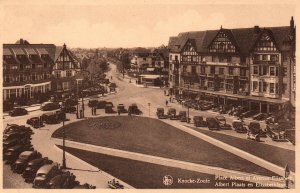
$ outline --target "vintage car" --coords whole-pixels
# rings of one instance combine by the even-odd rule
[[[79,181],[75,182],[76,176],[71,173],[68,171],[57,175],[52,178],[47,185],[47,188],[54,189],[70,189],[74,187],[76,185],[78,185]]]
[[[27,144],[23,145],[24,144],[18,144],[13,146],[9,148],[8,148],[4,154],[3,159],[6,160],[6,164],[13,164],[16,160],[21,152],[29,150],[29,151],[33,151],[34,150],[31,144]]]
[[[3,152],[4,154],[7,150],[9,148],[15,145],[19,144],[19,139],[17,138],[11,138],[13,139],[5,140],[3,142]]]
[[[88,106],[92,108],[93,107],[97,107],[98,103],[98,100],[89,100],[88,105]]]
[[[59,173],[60,173],[60,171],[57,163],[53,163],[51,164],[47,164],[38,169],[37,173],[36,174],[35,178],[33,182],[33,188],[47,188],[47,185],[51,179]]]
[[[12,131],[17,131],[21,133],[33,134],[33,130],[29,127],[27,127],[24,125],[11,124],[7,124],[7,125],[3,132],[4,134],[7,133],[8,133]]]
[[[111,189],[124,189],[124,185],[120,184],[118,180],[117,182],[114,178],[113,180],[108,181],[108,187]]]
[[[117,109],[118,112],[121,113],[128,113],[128,112],[125,107],[124,104],[118,104]]]
[[[260,141],[260,137],[258,133],[254,133],[249,131],[247,133],[247,139],[250,139],[256,141]]]
[[[241,114],[241,116],[246,118],[254,116],[258,114],[259,114],[259,112],[254,110],[249,110],[251,111],[247,111]]]
[[[193,119],[194,125],[197,127],[206,127],[207,125],[206,120],[205,122],[202,116],[194,116]]]
[[[171,121],[172,120],[178,120],[178,116],[176,114],[176,109],[174,108],[170,108],[169,107],[168,112],[167,114]]]
[[[28,119],[26,123],[29,125],[30,125],[34,128],[40,128],[44,126],[44,125],[41,119],[39,118],[41,117],[33,117],[29,119]]]
[[[65,103],[65,106],[70,107],[68,106],[73,106],[77,105],[77,100],[70,98],[68,99],[66,99],[64,103]]]
[[[187,112],[185,111],[179,111],[178,115],[178,119],[182,122],[187,122]]]
[[[142,111],[138,108],[137,104],[133,103],[133,104],[129,106],[128,110],[128,114],[130,114],[141,115],[142,113]]]
[[[67,113],[75,113],[77,109],[75,108],[77,107],[71,106],[65,106],[64,108],[64,112]]]
[[[267,137],[266,132],[267,131],[263,131],[260,126],[260,123],[253,121],[251,122],[250,122],[248,127],[249,129],[250,130],[256,132],[254,133],[259,132],[259,137]]]
[[[285,129],[278,124],[267,124],[266,129],[267,135],[274,141],[286,141],[286,133]]]
[[[164,114],[164,108],[157,108],[156,114],[159,119],[164,119],[168,118],[168,116]]]
[[[260,113],[254,116],[253,117],[254,120],[260,121],[264,120],[269,116],[265,113]]]
[[[213,104],[211,102],[207,102],[202,104],[201,104],[199,108],[202,112],[203,111],[209,110],[213,108]]]
[[[232,125],[234,129],[237,133],[247,133],[248,129],[247,128],[243,123],[241,120],[233,120]]]
[[[11,170],[12,168],[13,172],[22,173],[26,167],[28,162],[34,159],[41,158],[42,156],[39,152],[35,151],[25,151],[21,153],[18,158],[15,162],[15,163],[11,165]]]
[[[113,111],[113,106],[111,104],[107,103],[105,106],[105,113],[115,113],[114,109]]]
[[[231,130],[231,125],[230,125],[226,123],[226,120],[224,116],[216,116],[215,118],[217,121],[219,125],[220,129],[227,130]]]
[[[41,116],[42,122],[43,122],[47,124],[57,124],[61,122],[61,121],[66,119],[66,116],[64,112],[60,111],[58,111],[54,112],[45,113]]]
[[[34,159],[28,162],[27,166],[24,171],[23,170],[22,176],[25,180],[25,182],[33,182],[34,179],[39,168],[46,164],[52,164],[53,162],[53,161],[48,159],[48,157],[43,157],[45,158],[40,158]]]
[[[14,110],[9,111],[9,115],[12,116],[18,116],[27,115],[28,113],[28,112],[25,108],[21,108],[20,107],[16,108],[12,109]]]
[[[60,109],[60,105],[58,103],[50,102],[46,102],[42,104],[40,108],[42,111],[50,111]]]
[[[206,118],[206,122],[209,129],[210,130],[220,130],[220,127],[218,122],[215,118],[211,117],[207,117],[209,118]]]
[[[29,140],[31,139],[31,135],[33,134],[29,133],[25,132],[27,131],[10,131],[6,133],[3,136],[3,141],[5,141],[13,139],[17,139],[21,142],[27,141],[29,138]]]
[[[80,184],[73,187],[73,189],[97,189],[95,188],[97,187],[90,184],[86,183],[84,184]]]
[[[98,101],[97,105],[97,109],[105,109],[105,107],[108,102],[106,101]]]

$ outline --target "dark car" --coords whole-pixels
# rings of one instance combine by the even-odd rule
[[[80,184],[73,187],[73,189],[96,189],[96,186],[91,185],[87,183],[83,184]]]
[[[76,176],[71,173],[68,171],[61,174],[59,174],[55,176],[51,179],[47,185],[47,188],[54,189],[68,189],[72,188],[76,185],[78,185],[75,182]]]
[[[268,136],[274,141],[286,141],[286,133],[285,129],[280,126],[281,125],[275,124],[268,124],[266,127],[266,131]]]
[[[23,173],[23,172],[26,167],[28,162],[32,160],[37,158],[41,158],[42,156],[39,152],[35,151],[25,151],[21,153],[18,158],[15,162],[15,163],[11,165],[11,169],[12,167],[13,172],[22,173]]]
[[[77,109],[75,108],[77,107],[71,106],[66,106],[64,109],[65,112],[68,113],[75,113]]]
[[[115,113],[114,109],[113,111],[113,106],[111,104],[107,103],[105,107],[105,113]]]
[[[128,112],[130,114],[141,115],[142,113],[142,111],[138,108],[137,104],[133,103],[130,107],[129,105]]]
[[[34,149],[33,148],[31,144],[21,145],[23,144],[18,144],[16,145],[11,147],[7,149],[6,153],[4,153],[3,159],[6,160],[6,164],[11,164],[15,162],[21,152],[28,150],[30,151]]]
[[[97,106],[98,109],[105,109],[105,107],[108,102],[106,101],[98,101]],[[113,105],[112,104],[112,106],[113,106]]]
[[[36,173],[40,167],[46,164],[52,164],[53,162],[53,161],[48,159],[48,157],[43,157],[45,158],[40,158],[34,159],[28,162],[27,166],[24,171],[23,170],[22,176],[25,180],[25,182],[32,182],[34,180]]]
[[[26,123],[30,125],[34,128],[40,128],[44,126],[42,120],[38,117],[33,117],[29,119],[28,119]]]
[[[233,125],[234,130],[238,133],[247,133],[248,129],[247,128],[243,123],[242,121],[238,120],[233,120],[232,127]]]
[[[220,130],[220,127],[218,122],[215,118],[211,117],[207,117],[209,118],[206,118],[206,122],[209,129],[210,130]]]
[[[114,178],[113,180],[108,181],[108,187],[111,189],[124,189],[124,185],[120,184],[118,180],[117,182]]]
[[[216,116],[215,118],[219,124],[221,130],[222,129],[227,130],[231,130],[231,125],[227,124],[226,122],[226,118],[223,116]]]
[[[257,122],[250,122],[248,128],[249,128],[249,132],[252,134],[256,134],[254,135],[258,134],[259,138],[262,137],[267,137],[266,134],[266,132],[262,130],[259,123]]]
[[[41,105],[41,110],[44,111],[50,111],[60,109],[60,105],[58,103],[50,102],[46,102]]]
[[[46,123],[47,124],[56,124],[60,123],[64,118],[65,120],[65,113],[64,113],[61,111],[55,111],[57,112],[44,113],[41,117],[42,121]]]
[[[93,107],[97,107],[98,103],[98,100],[89,100],[88,105],[88,106],[92,108]]]
[[[14,131],[22,133],[27,133],[29,135],[33,134],[33,130],[29,127],[27,127],[24,125],[11,124],[7,124],[6,128],[5,128],[3,133],[5,134],[10,132],[13,131]]]
[[[44,165],[40,168],[38,170],[34,179],[33,184],[33,188],[47,188],[47,185],[50,180],[60,172],[59,167],[57,163],[51,163],[53,164],[48,164]]]
[[[12,116],[20,116],[28,114],[28,111],[26,109],[22,108],[14,108],[13,110],[9,111],[9,115]]]
[[[187,112],[185,111],[179,111],[178,115],[178,119],[182,122],[187,122]]]
[[[12,139],[4,140],[3,143],[3,153],[6,153],[7,149],[18,144],[22,144],[20,143],[18,138],[10,138]]]
[[[68,107],[77,105],[77,100],[69,98],[70,99],[66,99],[64,103],[66,107],[67,105]]]
[[[121,113],[128,113],[127,109],[125,108],[124,104],[118,104],[117,109],[118,112]]]
[[[199,109],[202,111],[208,110],[212,109],[213,105],[212,103],[209,102],[205,103],[199,106],[201,107]]]
[[[206,121],[204,121],[203,117],[199,116],[194,116],[193,119],[194,125],[197,127],[206,127],[207,125]]]
[[[157,108],[156,114],[159,119],[166,119],[167,117],[168,116],[164,114],[164,108]]]
[[[178,116],[176,114],[176,109],[174,108],[170,108],[169,107],[168,112],[167,114],[171,121],[172,120],[177,120],[178,118]]]

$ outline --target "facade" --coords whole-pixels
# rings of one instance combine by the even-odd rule
[[[295,59],[294,55],[295,51],[295,30],[293,17],[289,26],[280,27],[260,28],[258,25],[253,28],[229,29],[210,30],[206,31],[180,33],[177,37],[170,37],[169,44],[170,53],[169,58],[170,65],[169,70],[170,93],[176,97],[195,99],[208,98],[217,103],[227,105],[232,104],[243,105],[261,112],[268,112],[280,109],[289,100],[293,106],[295,103]]]
[[[60,47],[56,46],[53,44],[31,44],[25,40],[21,39],[14,44],[3,44],[3,101],[13,101],[19,98],[26,98],[28,99],[33,98],[42,93],[47,93],[52,92],[52,93],[70,90],[71,86],[77,81],[76,78],[80,81],[82,79],[77,77],[80,70],[80,63],[74,60],[73,57],[66,48],[66,46]]]
[[[148,68],[152,66],[152,57],[150,53],[135,53],[132,58],[131,61],[131,67],[135,69],[139,72],[140,71],[146,70]]]

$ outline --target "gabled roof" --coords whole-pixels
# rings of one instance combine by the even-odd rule
[[[63,49],[63,46],[56,46],[54,58],[53,57],[54,62],[57,60],[61,53]]]
[[[197,52],[202,53],[208,53],[208,48],[210,44],[216,36],[219,30],[208,30],[204,31],[196,31],[179,33],[177,37],[170,37],[168,46],[171,52],[180,52],[188,39],[194,39],[196,43]],[[225,31],[229,34],[231,34],[238,47],[241,54],[248,54],[259,36],[264,30],[257,31],[253,28],[238,28],[236,29],[220,29]],[[286,41],[290,33],[290,26],[284,26],[282,27],[267,27],[266,29],[271,31],[276,42],[279,48],[282,49],[284,41]]]

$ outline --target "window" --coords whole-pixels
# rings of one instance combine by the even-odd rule
[[[275,84],[274,83],[270,83],[270,93],[275,93]]]
[[[197,56],[192,56],[192,62],[197,62]]]
[[[210,67],[210,72],[211,74],[215,74],[215,67],[213,66]]]
[[[285,67],[283,67],[283,76],[287,76],[287,68]]]
[[[63,82],[62,84],[63,90],[69,90],[69,84],[70,86],[69,82]]]
[[[188,60],[187,56],[182,56],[182,61],[187,62],[185,61],[189,61]]]
[[[270,67],[270,76],[275,76],[275,67]]]
[[[55,71],[54,73],[56,78],[60,78],[61,76],[61,72],[59,71]]]
[[[277,61],[277,59],[276,55],[271,55],[271,59],[270,57],[271,61]]]
[[[253,81],[253,91],[257,91],[258,87],[258,82],[257,81]]]
[[[287,89],[287,84],[285,83],[283,83],[282,94],[285,94]]]
[[[253,66],[253,74],[257,75],[258,73],[258,66]]]
[[[246,69],[242,69],[241,67],[240,72],[240,76],[246,76]]]
[[[171,56],[170,54],[169,59],[172,60],[172,55]]]
[[[268,60],[268,55],[262,55],[262,59],[265,61]]]
[[[267,82],[263,82],[263,92],[266,92],[267,88]]]
[[[201,73],[205,74],[205,66],[201,66],[201,67],[200,70],[201,68]]]
[[[196,66],[192,66],[191,68],[191,72],[195,74],[196,72]]]
[[[31,75],[31,80],[33,80],[33,81],[37,79],[35,78],[37,78],[35,73],[34,73],[32,74]]]
[[[224,68],[219,68],[219,75],[224,75]]]
[[[178,57],[179,56],[175,55],[175,60],[178,61]]]
[[[72,71],[71,70],[67,70],[66,73],[66,77],[71,77],[72,75]]]
[[[263,66],[262,68],[263,72],[262,75],[267,75],[267,66]]]
[[[233,75],[234,69],[233,67],[229,67],[228,71],[229,70],[228,74],[229,72],[229,75]]]

